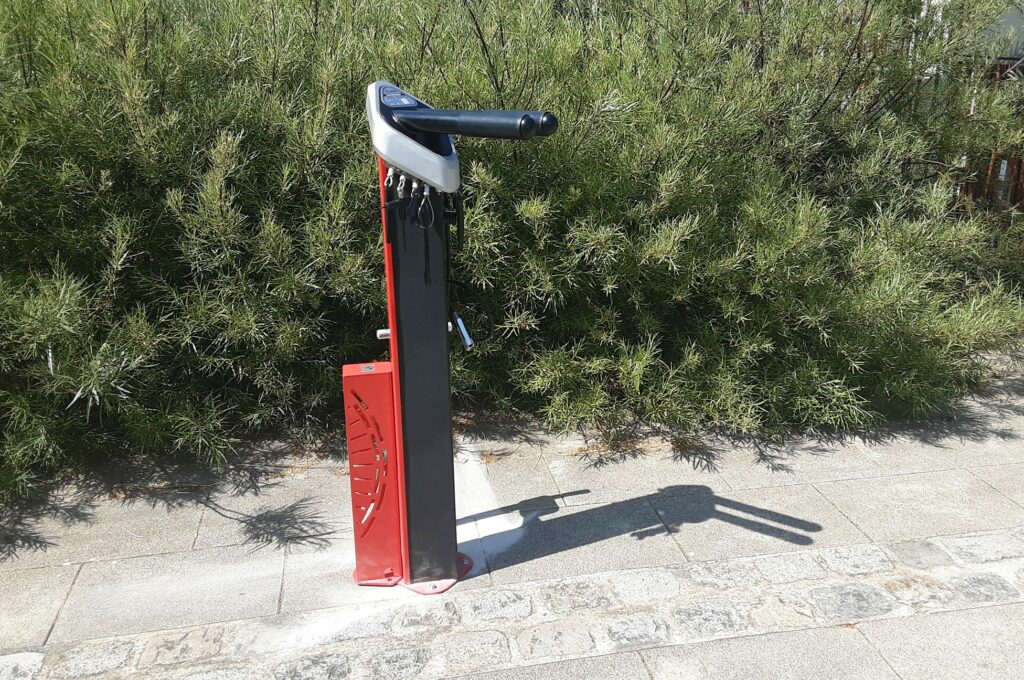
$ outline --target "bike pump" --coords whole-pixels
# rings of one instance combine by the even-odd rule
[[[454,327],[468,348],[474,343],[458,314],[450,310],[447,287],[450,229],[463,230],[459,164],[451,135],[517,140],[552,134],[557,128],[557,118],[546,112],[489,110],[477,111],[435,109],[386,81],[369,85],[366,102],[371,137],[378,159],[387,302],[388,327],[377,331],[377,337],[389,341],[389,361],[346,365],[342,368],[356,558],[355,580],[362,585],[391,586],[400,583],[419,593],[442,593],[470,571],[473,562],[457,551],[453,451],[449,381],[448,334]]]

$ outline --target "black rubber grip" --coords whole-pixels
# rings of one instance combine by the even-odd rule
[[[415,109],[411,110],[396,109],[392,112],[397,122],[408,129],[436,133],[478,137],[506,139],[527,139],[535,135],[547,136],[553,133],[559,124],[553,114],[542,112],[491,110],[474,110]]]

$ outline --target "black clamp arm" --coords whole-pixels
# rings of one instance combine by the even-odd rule
[[[393,111],[394,119],[407,130],[477,137],[508,139],[527,139],[534,136],[549,136],[557,130],[558,120],[551,112],[544,112],[492,110],[452,110],[423,108],[406,110],[398,109]]]

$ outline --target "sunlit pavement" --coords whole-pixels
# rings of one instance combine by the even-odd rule
[[[653,439],[616,453],[598,455],[581,439],[552,437],[529,425],[485,421],[461,424],[457,460],[460,549],[476,561],[472,575],[443,596],[423,597],[400,588],[360,588],[350,582],[354,561],[345,463],[281,451],[264,453],[221,471],[142,466],[65,489],[5,515],[0,541],[0,679],[139,677],[218,680],[250,678],[442,678],[446,677],[627,679],[730,678],[1009,678],[1024,668],[1024,382],[1009,381],[965,404],[954,416],[834,441],[803,440],[772,448],[737,441],[709,440],[681,452]]]

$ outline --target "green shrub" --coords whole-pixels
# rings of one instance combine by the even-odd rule
[[[939,409],[984,375],[981,353],[1011,347],[1021,331],[1021,228],[1015,217],[961,200],[953,189],[973,162],[993,151],[1021,151],[1020,84],[995,88],[986,73],[993,45],[979,37],[1006,3],[995,0],[948,0],[926,14],[911,0],[624,1],[611,2],[439,0],[401,4],[314,0],[8,0],[0,24],[0,489],[16,492],[87,455],[176,450],[218,461],[243,434],[272,427],[312,431],[340,420],[339,365],[381,356],[383,346],[371,338],[384,313],[375,167],[362,109],[367,83],[386,78],[440,106],[550,108],[563,120],[559,135],[527,145],[460,139],[469,235],[453,274],[484,296],[463,302],[472,318],[496,309],[491,342],[454,359],[455,388],[463,401],[540,411],[555,426],[595,428],[612,440],[638,421],[683,431],[709,427],[745,432],[851,429],[898,410],[920,415]]]

